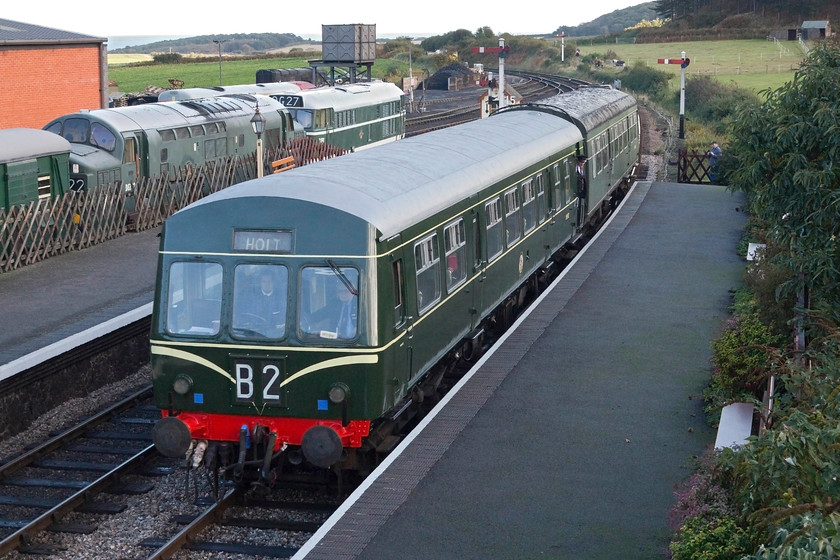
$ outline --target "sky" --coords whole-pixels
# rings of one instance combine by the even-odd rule
[[[323,0],[313,5],[302,3],[259,2],[247,4],[208,2],[137,3],[96,0],[39,0],[4,1],[1,18],[99,37],[160,35],[185,37],[198,35],[248,33],[290,33],[307,38],[320,39],[321,25],[376,24],[377,37],[404,36],[424,37],[461,29],[475,30],[489,26],[495,33],[528,34],[550,33],[560,26],[575,26],[616,10],[643,3],[647,0],[601,0],[544,2],[551,7],[540,10],[532,3],[512,6],[504,10],[489,10],[488,6],[505,4],[489,2],[467,2],[456,0],[427,0],[411,4],[390,0],[368,0],[361,2],[350,2],[346,0]]]

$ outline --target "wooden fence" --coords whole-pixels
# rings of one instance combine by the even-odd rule
[[[256,153],[245,156],[235,156],[199,167],[187,165],[164,176],[141,179],[128,193],[123,185],[112,185],[83,192],[70,192],[60,197],[35,201],[29,204],[12,207],[8,212],[0,208],[0,272],[8,272],[68,252],[87,248],[134,231],[141,231],[160,226],[167,217],[200,198],[256,176]],[[342,155],[346,150],[305,138],[268,153],[265,159],[264,175],[272,173],[272,162],[291,157],[295,167]]]
[[[713,182],[709,162],[707,155],[695,152],[689,153],[685,149],[680,149],[678,155],[678,175],[677,182],[682,183],[691,183],[696,184]]]

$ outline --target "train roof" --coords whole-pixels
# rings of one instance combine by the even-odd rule
[[[319,109],[326,108],[332,108],[337,111],[384,102],[401,100],[405,94],[399,87],[389,82],[365,82],[329,87],[320,87],[302,91],[298,94],[303,100],[303,108]]]
[[[425,134],[235,185],[198,201],[180,212],[185,213],[198,206],[242,198],[273,198],[302,200],[337,209],[367,222],[380,231],[380,239],[386,239],[450,207],[466,200],[488,186],[504,180],[583,139],[577,127],[556,115],[539,111],[517,111]],[[257,201],[261,205],[270,203]]]
[[[10,129],[0,129],[0,162],[7,163],[35,158],[44,156],[71,152],[71,143],[59,135],[40,129],[12,128]]]
[[[301,91],[301,87],[298,83],[290,82],[270,82],[272,83],[246,84],[224,86],[188,88],[167,90],[160,93],[158,97],[158,102],[164,102],[212,97],[235,94],[258,94],[269,95],[276,94],[295,93]]]
[[[587,132],[595,130],[600,126],[610,121],[624,112],[635,108],[636,100],[628,94],[621,91],[604,86],[585,86],[578,89],[556,95],[541,101],[534,105],[557,109],[566,114],[568,119]],[[508,108],[513,110],[530,108],[530,103]]]
[[[257,101],[263,113],[272,110],[285,111],[285,107],[277,101],[269,97],[240,95],[236,97],[216,97],[164,103],[151,103],[133,106],[94,110],[65,115],[59,119],[88,115],[94,120],[105,122],[119,132],[183,126],[222,119],[237,115],[253,115]]]

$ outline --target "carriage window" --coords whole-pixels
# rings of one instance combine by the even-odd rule
[[[298,309],[300,334],[308,339],[341,340],[349,340],[357,337],[359,322],[359,272],[356,268],[346,267],[325,266],[323,267],[306,267],[301,271],[300,284],[300,297]]]
[[[502,253],[503,248],[502,243],[502,220],[501,201],[499,197],[485,204],[486,225],[487,251],[488,263]]]
[[[553,167],[552,175],[554,180],[553,193],[553,208],[555,211],[562,207],[564,199],[562,199],[562,191],[564,171],[560,163],[556,163]]]
[[[535,178],[535,185],[538,223],[542,223],[545,221],[547,213],[547,203],[545,194],[544,177],[542,173]]]
[[[432,235],[417,243],[414,248],[417,283],[417,307],[420,314],[426,311],[441,298],[440,263],[437,233]]]
[[[466,279],[466,262],[467,257],[466,252],[466,242],[465,225],[463,219],[459,219],[458,221],[446,227],[444,231],[445,254],[447,270],[447,289],[450,293],[453,288],[463,283]]]
[[[191,134],[193,137],[202,136],[204,135],[204,130],[202,126],[200,125],[194,125],[189,127]]]
[[[575,166],[571,158],[565,160],[564,190],[565,202],[567,204],[576,196],[576,192],[573,192],[572,179],[572,173]]]
[[[166,331],[172,334],[196,336],[213,336],[219,332],[221,308],[222,268],[219,263],[175,262],[170,266],[167,281],[167,295],[165,312],[166,320]]]
[[[524,232],[526,233],[531,231],[536,227],[537,219],[537,208],[534,183],[534,178],[522,183],[523,202],[522,205],[522,212],[524,223]]]
[[[176,138],[181,139],[189,138],[189,131],[187,127],[180,127],[175,129]]]
[[[506,243],[509,248],[513,244],[520,238],[522,233],[521,212],[518,189],[514,188],[506,192],[504,196],[505,197],[506,217],[505,221],[506,231]]]
[[[279,339],[286,335],[286,315],[288,292],[288,272],[286,266],[261,264],[242,264],[234,268],[232,334],[238,338]]]
[[[393,274],[394,296],[394,317],[395,325],[399,326],[405,321],[404,313],[403,295],[404,293],[404,279],[403,274],[402,259],[399,259],[393,262]]]
[[[174,141],[175,139],[175,134],[173,130],[169,129],[164,129],[166,130],[160,130],[159,133],[162,141]]]

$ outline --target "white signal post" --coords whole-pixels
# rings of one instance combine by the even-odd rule
[[[504,60],[510,48],[505,46],[503,38],[499,38],[499,47],[472,47],[471,51],[475,53],[499,53],[499,98],[498,103],[500,109],[506,105],[506,101],[504,93]]]
[[[685,136],[684,132],[685,130],[684,120],[685,110],[685,69],[687,65],[686,60],[686,54],[684,50],[681,54],[683,61],[681,65],[680,100],[680,119],[679,138],[684,140]]]
[[[658,63],[663,64],[681,64],[680,99],[680,115],[679,138],[684,140],[685,136],[684,116],[685,114],[685,69],[690,63],[690,59],[686,57],[686,52],[682,51],[680,59],[658,59]]]

